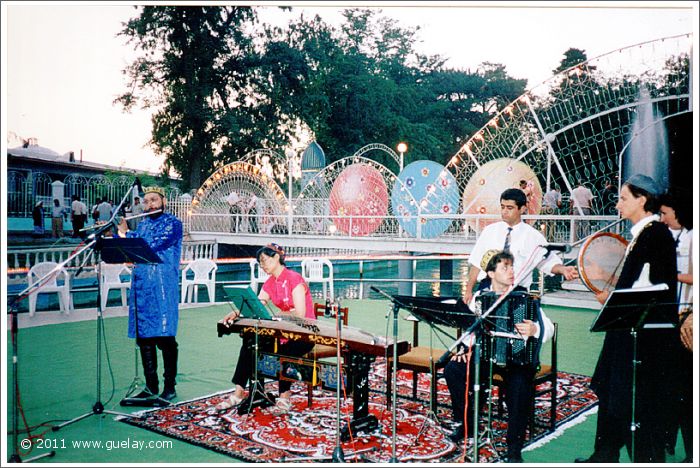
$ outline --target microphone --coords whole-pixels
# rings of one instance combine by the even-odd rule
[[[330,300],[331,299],[327,298],[325,304],[324,317],[331,317],[331,305]]]
[[[571,245],[567,244],[549,244],[547,245],[539,246],[546,249],[548,254],[549,252],[556,251],[561,252],[568,253],[572,251]]]

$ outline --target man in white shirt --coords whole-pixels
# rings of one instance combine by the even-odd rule
[[[488,250],[494,249],[507,251],[513,255],[514,259],[513,265],[516,279],[519,285],[529,290],[532,280],[531,273],[521,279],[521,271],[530,270],[543,258],[544,250],[536,247],[547,245],[547,241],[541,233],[531,226],[521,220],[526,204],[526,198],[522,190],[512,188],[504,191],[500,197],[501,217],[502,221],[491,224],[483,230],[470,254],[469,263],[471,264],[464,302],[469,303],[473,295],[472,291],[477,280],[481,280],[486,277],[486,273],[480,269],[480,260]],[[550,254],[538,268],[541,272],[549,275],[556,274],[561,274],[568,280],[578,278],[578,272],[574,266],[564,266],[560,258],[554,254]]]
[[[592,201],[594,197],[590,189],[584,186],[581,180],[579,180],[577,187],[572,190],[571,194],[572,214],[577,214],[590,215],[591,211]],[[581,212],[577,211],[580,207]]]
[[[80,196],[76,195],[72,195],[71,212],[71,220],[73,228],[73,237],[84,237],[85,235],[81,230],[83,229],[86,223],[87,219],[87,206],[80,200]]]
[[[98,220],[105,222],[110,220],[112,213],[112,205],[108,202],[106,198],[97,206],[97,210],[99,214]]]
[[[571,214],[576,215],[592,215],[592,202],[594,197],[590,189],[584,186],[582,181],[578,180],[578,186],[572,190],[570,199],[571,207]],[[580,221],[575,221],[574,224],[576,226],[575,231],[576,235],[575,240],[581,239],[587,236],[589,232],[588,226],[589,228],[588,222]]]
[[[134,203],[132,209],[132,216],[142,215],[144,211],[144,206],[140,203],[140,198],[135,196]],[[138,225],[142,220],[142,218],[136,218],[128,221],[127,222],[130,230],[135,231]]]
[[[552,215],[556,214],[558,209],[562,207],[562,197],[556,185],[552,185],[549,191],[546,192],[543,198],[542,212],[543,214]]]

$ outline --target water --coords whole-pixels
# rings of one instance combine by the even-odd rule
[[[633,121],[629,136],[631,142],[623,156],[623,182],[633,175],[639,173],[653,178],[661,187],[662,191],[667,190],[669,183],[669,148],[667,131],[661,115],[650,100],[650,96],[646,87],[642,86],[638,96],[638,101],[643,104],[638,105],[636,114]]]
[[[398,275],[399,261],[393,260],[363,261],[362,279],[358,261],[346,261],[334,260],[334,286],[335,296],[341,299],[384,299],[381,295],[370,290],[370,286],[375,286],[389,294],[398,294],[399,283],[396,279]],[[419,281],[416,284],[416,296],[440,296],[440,269],[439,260],[422,260],[417,262],[414,278]],[[217,274],[217,281],[234,281],[244,283],[248,282],[250,275],[248,265],[220,265]],[[458,296],[463,294],[463,289],[467,282],[468,264],[467,260],[454,260],[453,265],[453,275],[452,292],[446,295]],[[322,283],[310,283],[311,296],[319,303],[323,296]],[[300,273],[300,267],[298,263],[288,262],[287,267]],[[217,286],[217,300],[226,300],[222,291]],[[205,300],[206,295],[199,297]]]
[[[334,260],[334,288],[335,296],[340,299],[385,299],[381,295],[370,290],[370,286],[375,286],[389,294],[398,294],[399,284],[397,280],[399,265],[398,260],[380,260],[364,261],[361,279],[358,261]],[[417,296],[440,296],[440,269],[439,260],[421,260],[417,262],[415,274]],[[221,284],[247,284],[250,279],[249,264],[219,264],[216,277],[217,284],[215,292],[217,302],[229,301]],[[86,272],[79,278],[74,278],[72,282],[74,307],[79,308],[96,307],[97,290],[97,281],[95,275]],[[468,264],[467,260],[454,260],[453,265],[453,283],[446,296],[458,296],[463,294],[467,280]],[[56,294],[39,294],[37,300],[37,311],[58,309]],[[322,283],[310,283],[311,294],[316,302],[322,302],[323,294]],[[26,282],[16,281],[8,287],[8,295],[12,297],[26,287]],[[118,290],[112,290],[109,295],[108,306],[118,306],[122,304]],[[199,302],[209,301],[204,287],[200,287],[198,293]],[[287,267],[300,273],[300,262],[288,262]],[[19,311],[27,311],[27,299],[19,303]]]

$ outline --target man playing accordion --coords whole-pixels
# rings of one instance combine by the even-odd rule
[[[528,362],[508,362],[502,372],[506,385],[506,402],[508,410],[507,462],[522,462],[521,452],[524,441],[528,418],[534,400],[532,383],[537,369],[540,344],[552,338],[554,331],[553,324],[536,303],[535,320],[524,319],[521,323],[515,323],[512,332],[527,341],[538,340],[534,349],[533,359]],[[471,357],[474,334],[466,347],[462,346],[443,370],[451,396],[453,417],[459,424],[450,436],[451,441],[458,442],[468,434],[473,416],[473,383],[467,381],[467,365],[470,369],[469,376],[470,381],[474,378],[474,361]],[[490,249],[482,258],[481,267],[490,279],[490,286],[476,292],[470,304],[470,308],[478,313],[481,300],[489,293],[504,294],[514,283],[513,257],[511,253]],[[480,387],[485,390],[488,381],[490,366],[486,362],[481,366]],[[526,289],[519,286],[512,290],[518,295],[527,294]],[[467,411],[465,411],[465,393],[467,397]],[[485,323],[491,321],[487,316]],[[489,308],[484,307],[482,313]],[[500,312],[500,305],[496,310]]]

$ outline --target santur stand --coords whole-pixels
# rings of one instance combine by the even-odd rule
[[[253,363],[253,379],[249,381],[249,389],[248,396],[239,405],[237,411],[239,415],[249,414],[255,407],[265,408],[273,405],[273,397],[265,392],[264,388],[264,384],[259,378],[258,371],[259,347],[259,321],[256,320],[255,325]]]

